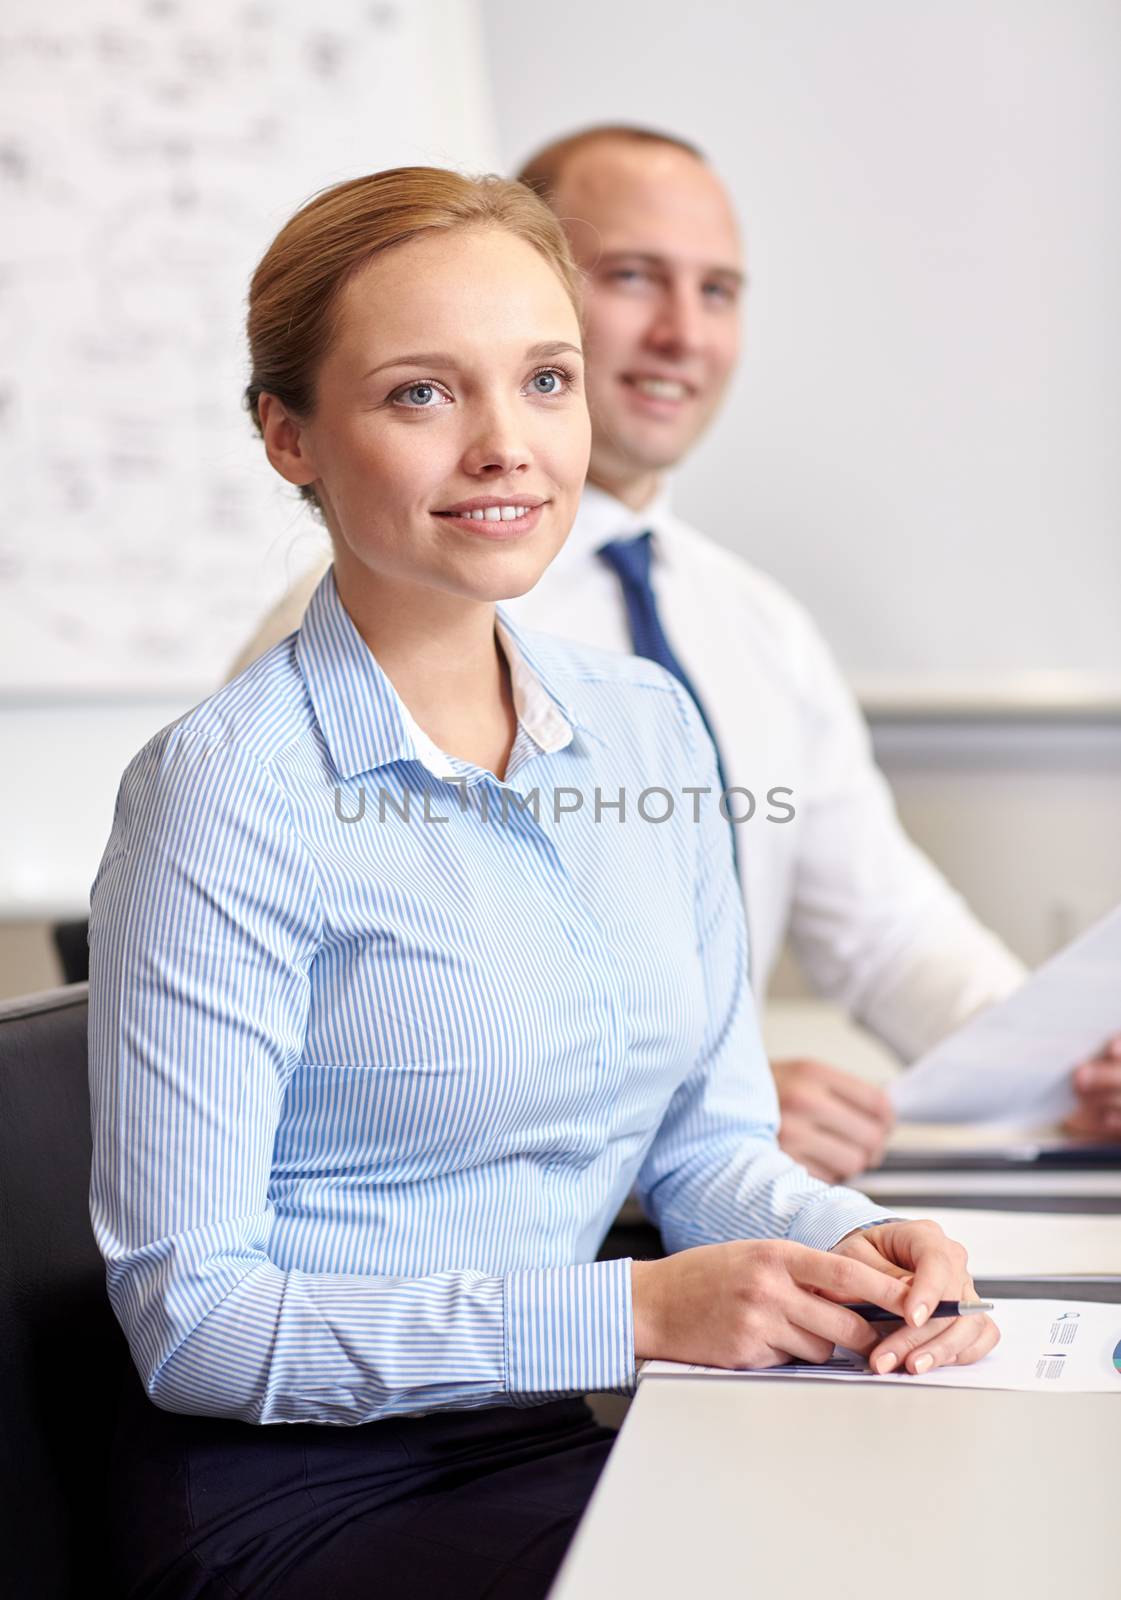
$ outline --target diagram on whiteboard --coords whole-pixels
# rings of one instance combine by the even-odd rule
[[[7,223],[0,238],[0,422],[7,447],[5,513],[0,522],[0,681],[6,691],[74,694],[210,690],[263,609],[321,551],[326,536],[269,466],[240,401],[248,373],[243,329],[246,291],[253,266],[284,219],[317,188],[397,162],[478,165],[482,99],[458,61],[440,59],[457,35],[447,24],[458,0],[339,0],[318,10],[289,0],[230,4],[223,0],[57,0],[53,6],[10,0],[0,21],[0,198]],[[455,94],[430,92],[447,81]]]

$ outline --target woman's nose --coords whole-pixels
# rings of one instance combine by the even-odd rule
[[[523,429],[519,428],[515,417],[504,408],[494,407],[481,419],[474,438],[465,453],[464,467],[469,474],[481,476],[500,476],[528,467],[531,462],[531,453]]]

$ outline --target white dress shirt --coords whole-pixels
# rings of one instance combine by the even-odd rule
[[[753,984],[761,995],[786,937],[811,983],[909,1061],[977,1011],[1013,990],[1025,975],[1022,965],[978,919],[902,829],[886,782],[873,761],[867,726],[826,644],[806,610],[775,581],[674,515],[667,487],[640,513],[588,485],[567,543],[532,591],[503,605],[515,622],[588,644],[631,653],[626,610],[618,577],[594,552],[607,541],[653,530],[653,582],[663,626],[705,709],[718,741],[729,786],[754,796],[755,814],[737,827],[739,863],[749,925]],[[271,612],[233,669],[238,670],[296,627],[327,563],[326,556]],[[746,796],[729,800],[734,816],[748,811]]]

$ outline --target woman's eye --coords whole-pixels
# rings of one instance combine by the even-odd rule
[[[436,386],[430,383],[413,383],[395,392],[392,398],[397,403],[416,409],[432,409],[434,402],[445,403],[445,398]]]
[[[531,381],[531,388],[539,394],[550,396],[561,392],[565,386],[567,376],[559,369],[546,369],[535,374]]]

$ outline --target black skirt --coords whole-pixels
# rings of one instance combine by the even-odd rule
[[[257,1600],[422,1600],[432,1597],[508,1600],[545,1596],[609,1453],[615,1432],[597,1424],[583,1399],[562,1400],[530,1408],[499,1407],[384,1420],[351,1427],[310,1424],[259,1425],[163,1412],[151,1404],[130,1370],[113,1451],[110,1534],[118,1594],[131,1600],[190,1600],[247,1596]]]

